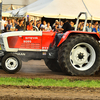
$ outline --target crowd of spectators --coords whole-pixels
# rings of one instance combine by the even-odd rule
[[[86,24],[86,26],[85,31],[90,32],[100,32],[100,22],[99,24],[97,20],[96,23],[95,21],[92,25],[91,22]],[[84,22],[80,22],[78,25],[78,30],[81,31],[82,31],[84,26]]]
[[[64,22],[62,21],[55,20],[54,24],[53,24],[51,27],[50,22],[43,21],[43,22],[42,24],[41,20],[36,20],[38,21],[34,20],[31,20],[29,17],[28,20],[25,24],[24,18],[20,19],[16,18],[18,19],[12,19],[14,18],[10,19],[5,17],[5,19],[3,16],[2,21],[2,25],[1,29],[3,32],[14,31],[21,31],[25,29],[26,30],[34,31],[36,30],[35,26],[36,27],[41,31],[47,31],[51,30],[54,31],[59,32],[58,29],[58,28],[62,28],[64,24]],[[100,22],[99,24],[97,20],[94,24],[88,23],[86,25],[85,31],[90,32],[100,32]],[[84,22],[80,21],[82,22],[79,22],[78,27],[78,31],[82,31],[84,26]],[[72,28],[73,31],[75,28],[75,23],[72,21],[69,22],[69,23]]]

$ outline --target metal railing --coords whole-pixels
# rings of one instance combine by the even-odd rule
[[[77,18],[76,27],[75,25],[75,30],[76,32],[78,28],[79,20],[80,17],[83,13],[85,16],[85,21],[83,29],[84,32],[85,30],[85,29],[87,22],[87,13],[85,12],[80,12],[80,13]]]

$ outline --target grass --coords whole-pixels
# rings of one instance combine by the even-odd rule
[[[28,86],[26,85],[33,86],[47,86],[62,87],[86,87],[97,88],[98,87],[99,89],[100,85],[100,80],[95,80],[97,81],[91,80],[87,80],[83,81],[81,80],[71,81],[67,79],[60,80],[50,79],[43,79],[37,78],[33,79],[25,78],[10,78],[12,77],[8,78],[5,78],[1,77],[0,80],[0,85],[8,85],[23,86]]]

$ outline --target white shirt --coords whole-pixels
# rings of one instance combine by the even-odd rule
[[[47,23],[46,25],[41,25],[41,28],[45,29],[47,27]]]
[[[1,30],[4,30],[5,21],[2,19],[1,26]]]
[[[52,30],[51,26],[45,28],[46,31],[51,30]]]

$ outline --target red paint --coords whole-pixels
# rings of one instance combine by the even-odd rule
[[[43,31],[42,34],[42,36],[20,36],[22,37],[18,36],[11,36],[7,38],[8,42],[9,49],[10,48],[14,48],[27,49],[41,49],[48,50],[50,43],[53,43],[55,36],[55,32],[51,31]],[[92,32],[88,32],[76,31],[69,31],[65,33],[62,38],[57,47],[58,47],[68,38],[69,34],[75,33],[76,35],[76,33],[79,34],[94,34],[98,36],[99,38],[99,33]]]
[[[42,49],[48,49],[50,44],[51,43],[52,43],[55,37],[55,33],[51,31],[45,31],[47,32],[44,31],[42,35]]]
[[[8,42],[8,43],[9,48],[13,48],[28,49],[43,49],[48,50],[50,43],[52,43],[54,39],[55,35],[55,33],[51,31],[46,31],[45,33],[45,30],[42,34],[42,36],[20,36],[22,37],[16,36],[11,36],[7,38]]]
[[[8,40],[9,49],[10,48],[14,48],[27,49],[41,49],[42,48],[41,43],[41,38],[43,37],[39,36],[20,36],[22,37],[16,36],[12,36],[7,38]]]
[[[58,45],[56,46],[58,47],[68,38],[69,34],[94,34],[98,36],[99,39],[100,37],[99,33],[92,32],[88,32],[78,31],[67,31],[63,36]]]

